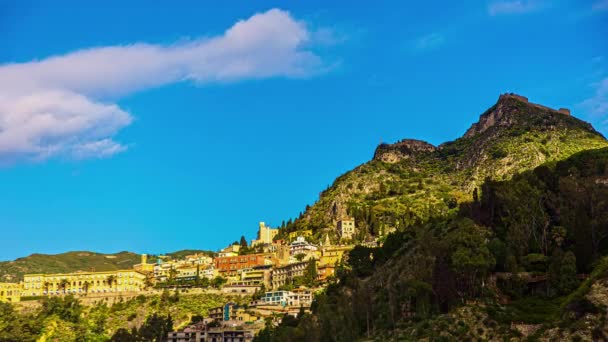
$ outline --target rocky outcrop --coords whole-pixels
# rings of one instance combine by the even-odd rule
[[[511,126],[514,122],[514,117],[509,114],[517,113],[517,109],[526,108],[533,109],[537,111],[559,113],[570,117],[570,110],[565,108],[561,108],[557,110],[541,105],[529,102],[528,98],[518,95],[510,93],[510,94],[501,94],[496,104],[481,115],[479,121],[471,126],[464,135],[464,137],[471,137],[481,133],[494,126],[502,126],[506,127]]]
[[[404,159],[407,159],[416,155],[416,154],[434,152],[437,148],[435,146],[424,141],[411,139],[405,139],[393,144],[381,144],[376,148],[373,159],[389,163],[394,163]]]

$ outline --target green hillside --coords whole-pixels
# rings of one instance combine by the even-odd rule
[[[413,140],[404,140],[394,144],[382,144],[378,146],[372,160],[337,178],[333,185],[321,193],[319,200],[294,222],[287,225],[285,232],[304,229],[312,229],[318,232],[326,231],[333,235],[336,219],[347,215],[355,217],[361,240],[367,236],[377,237],[386,231],[404,228],[433,217],[445,216],[456,209],[459,204],[473,199],[473,190],[487,179],[507,180],[517,173],[532,169],[544,163],[564,159],[580,151],[608,147],[608,141],[589,124],[571,116],[523,101],[511,96],[501,96],[497,103],[480,116],[480,120],[471,127],[463,137],[436,147],[424,142]],[[318,233],[317,239],[323,235]]]
[[[605,313],[608,306],[606,260],[608,253],[608,142],[586,122],[510,96],[502,96],[461,139],[435,147],[420,141],[405,140],[396,144],[379,146],[373,160],[338,178],[313,206],[294,222],[286,225],[287,230],[311,228],[318,232],[329,231],[338,217],[349,214],[357,219],[358,239],[382,235],[389,227],[395,232],[383,237],[384,246],[376,248],[358,246],[349,253],[346,266],[338,270],[336,279],[316,301],[312,315],[305,315],[294,322],[264,331],[257,341],[309,341],[396,340],[400,341],[435,340],[524,340],[528,338],[511,323],[533,327],[530,337],[548,340],[598,340],[608,336],[608,324]],[[592,278],[580,283],[590,273]]]
[[[81,271],[106,271],[130,269],[136,264],[141,263],[141,255],[125,251],[112,254],[107,254],[84,251],[73,251],[64,253],[51,255],[47,254],[34,254],[11,261],[6,261],[0,262],[0,281],[5,281],[14,282],[22,279],[23,274],[50,273],[65,273]],[[182,250],[165,254],[175,259],[180,259],[190,254],[199,253],[213,254],[213,252],[201,250]],[[150,262],[154,256],[150,256]]]

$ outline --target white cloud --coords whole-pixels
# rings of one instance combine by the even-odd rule
[[[441,46],[445,43],[445,35],[438,33],[433,33],[431,34],[425,35],[411,42],[410,47],[413,52],[418,52],[436,49]]]
[[[603,117],[608,116],[608,77],[607,77],[594,84],[595,92],[593,96],[583,101],[579,106],[590,114],[597,117]]]
[[[493,16],[507,14],[518,14],[529,13],[537,10],[542,7],[540,2],[531,0],[506,0],[504,1],[495,1],[491,2],[488,6],[488,13]]]
[[[608,0],[598,0],[593,3],[592,8],[595,11],[601,11],[608,10]]]
[[[76,158],[105,157],[126,150],[125,146],[112,139],[118,131],[133,122],[132,116],[112,102],[127,94],[180,81],[192,81],[199,84],[271,77],[306,77],[325,70],[321,59],[310,50],[314,38],[304,23],[296,20],[283,10],[273,9],[236,23],[221,36],[202,38],[166,46],[140,43],[130,45],[101,47],[80,50],[61,56],[54,56],[38,61],[0,65],[0,160],[42,160],[55,156],[66,156]]]

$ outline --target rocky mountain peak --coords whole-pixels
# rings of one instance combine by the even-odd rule
[[[381,144],[376,148],[373,159],[389,163],[394,163],[417,155],[415,154],[432,152],[436,150],[435,146],[424,141],[412,139],[404,139],[393,144],[387,144],[385,143]]]
[[[499,96],[497,103],[480,116],[479,121],[471,125],[463,137],[471,137],[484,132],[489,128],[494,126],[505,127],[512,126],[515,122],[515,114],[520,112],[553,114],[557,113],[566,116],[570,116],[570,110],[565,108],[554,109],[538,104],[530,102],[527,97],[512,93],[506,93]]]

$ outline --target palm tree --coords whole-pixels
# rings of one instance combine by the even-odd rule
[[[108,284],[109,287],[111,288],[116,279],[117,278],[113,275],[109,275],[106,280]]]
[[[65,294],[68,283],[69,284],[68,280],[64,278],[63,280],[62,278],[59,284],[59,286],[62,290],[64,294]]]
[[[175,278],[177,274],[177,270],[173,268],[171,268],[169,272],[169,282],[172,283]]]

